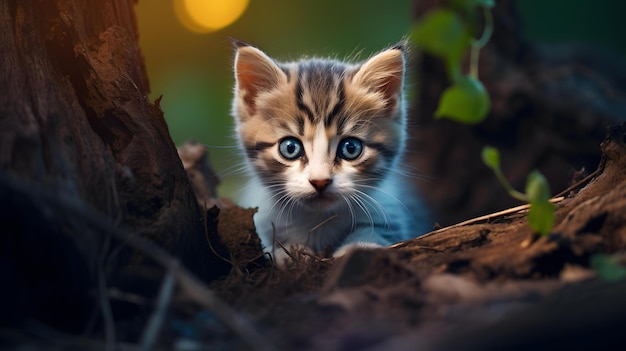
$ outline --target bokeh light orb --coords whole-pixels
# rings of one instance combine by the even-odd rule
[[[229,25],[238,19],[243,13],[248,6],[249,0],[174,0],[174,6],[176,14],[179,20],[188,30],[199,33],[206,33],[218,30]]]

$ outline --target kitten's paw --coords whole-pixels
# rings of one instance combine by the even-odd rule
[[[272,257],[275,264],[279,267],[285,267],[289,263],[295,263],[305,261],[309,256],[313,255],[313,251],[309,248],[305,246],[299,245],[291,245],[285,248],[281,247],[276,247],[272,253]]]
[[[384,247],[382,245],[370,242],[354,242],[356,243],[351,243],[340,246],[333,254],[333,257],[337,258],[340,257],[344,256],[349,252],[356,249],[380,248]]]

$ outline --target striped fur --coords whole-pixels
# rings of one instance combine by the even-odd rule
[[[277,241],[287,247],[300,247],[315,253],[330,252],[340,256],[351,246],[382,246],[420,234],[411,230],[411,214],[404,202],[415,202],[406,185],[402,183],[397,169],[406,137],[403,91],[404,69],[404,45],[395,46],[379,53],[362,63],[356,64],[324,59],[313,59],[284,63],[277,62],[255,47],[237,41],[235,64],[236,83],[233,109],[238,137],[245,152],[252,177],[240,201],[243,206],[260,207],[254,222],[264,244],[280,263],[287,256],[273,244]],[[301,143],[304,151],[294,159],[286,158],[278,146],[287,139]],[[345,157],[344,144],[349,153],[362,144],[361,154],[352,160]]]

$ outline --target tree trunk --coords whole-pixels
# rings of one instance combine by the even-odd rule
[[[190,184],[169,134],[158,100],[152,104],[147,98],[149,87],[142,55],[138,47],[138,30],[132,0],[89,1],[69,0],[7,0],[0,2],[0,177],[1,208],[0,269],[14,288],[1,298],[3,322],[12,318],[28,319],[28,309],[45,320],[49,317],[54,319],[75,310],[77,318],[70,324],[79,327],[91,310],[80,303],[88,301],[100,276],[97,271],[110,250],[120,246],[107,235],[113,231],[132,233],[151,240],[178,254],[207,279],[215,276],[213,256],[208,249],[201,213],[191,190]],[[119,278],[119,269],[106,277],[113,281]],[[123,267],[129,256],[122,256],[119,264]]]

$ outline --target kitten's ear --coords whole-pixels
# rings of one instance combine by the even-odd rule
[[[402,95],[404,71],[404,45],[400,44],[377,54],[363,63],[354,76],[353,82],[371,91],[378,92],[385,101],[388,109],[390,110],[396,107]]]
[[[272,90],[280,84],[286,83],[287,78],[285,74],[272,59],[260,50],[242,42],[235,42],[236,52],[234,70],[235,68],[236,87],[238,96],[245,104],[251,114],[255,113],[256,104],[256,100],[259,94],[263,92]]]

